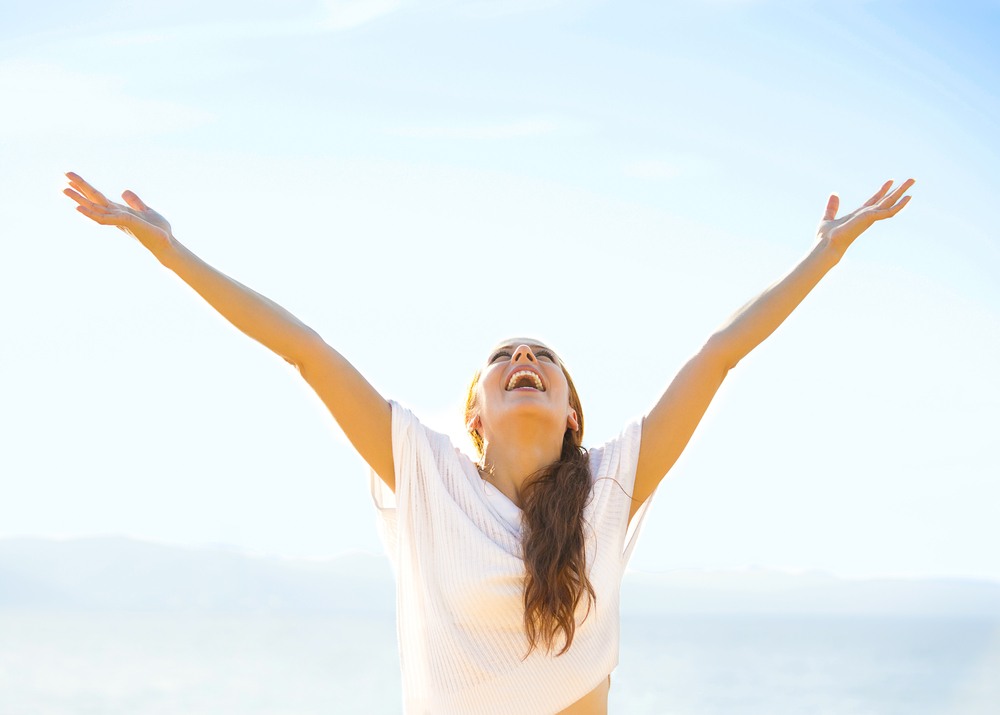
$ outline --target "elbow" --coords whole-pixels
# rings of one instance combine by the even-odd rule
[[[742,357],[734,354],[724,337],[721,333],[715,333],[709,339],[702,348],[700,352],[707,360],[714,364],[724,379],[728,372],[738,364]]]
[[[307,327],[301,335],[296,336],[287,350],[287,354],[280,355],[283,359],[294,367],[305,377],[310,365],[314,365],[321,358],[323,351],[329,348],[318,333]]]

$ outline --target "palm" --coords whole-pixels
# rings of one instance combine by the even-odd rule
[[[144,209],[135,209],[131,207],[115,203],[116,202],[108,202],[116,210],[132,214],[147,223],[159,228],[168,233],[170,232],[170,224],[164,217],[154,210],[148,207]]]
[[[839,207],[839,197],[835,194],[830,197],[825,214],[817,230],[817,238],[828,240],[832,246],[843,252],[848,248],[855,239],[876,221],[892,217],[908,203],[910,197],[902,195],[915,183],[913,179],[909,179],[889,195],[888,192],[893,182],[888,180],[877,193],[858,209],[840,218],[835,218]]]
[[[126,204],[109,201],[106,197],[78,175],[71,172],[66,174],[70,181],[71,188],[64,190],[65,194],[77,202],[79,211],[93,220],[104,225],[114,225],[135,238],[148,248],[152,248],[151,243],[157,243],[169,240],[171,229],[169,222],[160,214],[145,204],[134,192],[126,191],[122,196]]]

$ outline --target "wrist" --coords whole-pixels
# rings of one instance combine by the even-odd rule
[[[830,268],[840,262],[846,251],[846,246],[834,243],[829,236],[819,235],[814,246],[814,253]]]
[[[173,237],[172,233],[166,233],[166,239],[159,242],[154,246],[150,246],[149,249],[156,259],[167,268],[172,270],[184,247]]]

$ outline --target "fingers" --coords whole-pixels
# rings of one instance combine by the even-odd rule
[[[886,214],[885,218],[892,217],[902,209],[909,201],[911,197],[906,195],[900,202],[890,209],[885,212]]]
[[[905,206],[907,205],[911,198],[911,196],[904,196],[900,201],[893,206],[886,208],[879,208],[875,209],[874,216],[876,220],[880,220],[894,216]],[[880,203],[887,203],[892,197],[888,197]]]
[[[93,210],[82,204],[76,207],[76,210],[96,222],[103,225],[118,225],[122,222],[116,219],[110,214],[106,212],[100,212],[96,210]]]
[[[823,221],[835,219],[840,203],[839,196],[836,194],[831,194],[823,217]]]
[[[862,207],[863,208],[871,206],[875,204],[883,198],[894,182],[890,180],[885,182],[878,192],[871,197]]]
[[[912,179],[908,179],[893,192],[877,203],[877,208],[884,210],[892,208],[893,206],[900,198],[916,181]]]
[[[76,210],[100,224],[105,225],[115,225],[120,227],[128,225],[132,222],[134,216],[126,210],[117,209],[112,206],[107,207],[96,204],[71,189],[65,189],[63,193],[78,203]]]
[[[90,210],[99,213],[107,213],[107,207],[96,204],[72,189],[64,189],[63,193],[75,201],[80,205],[86,207]]]
[[[108,206],[108,201],[104,196],[78,175],[72,172],[67,172],[66,175],[74,189],[86,196],[90,201],[101,206]]]
[[[126,190],[121,196],[130,207],[138,211],[145,211],[149,208],[135,193],[130,190]]]

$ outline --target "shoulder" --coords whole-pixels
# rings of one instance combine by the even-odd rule
[[[412,411],[394,400],[389,400],[392,411],[392,438],[394,451],[403,459],[402,464],[431,460],[437,463],[457,461],[472,463],[471,459],[455,446],[452,439],[448,434],[434,430],[422,423]]]
[[[606,477],[615,477],[625,472],[631,471],[630,482],[634,476],[635,468],[637,463],[642,433],[642,418],[638,417],[629,421],[620,432],[609,440],[588,450],[593,478]]]

